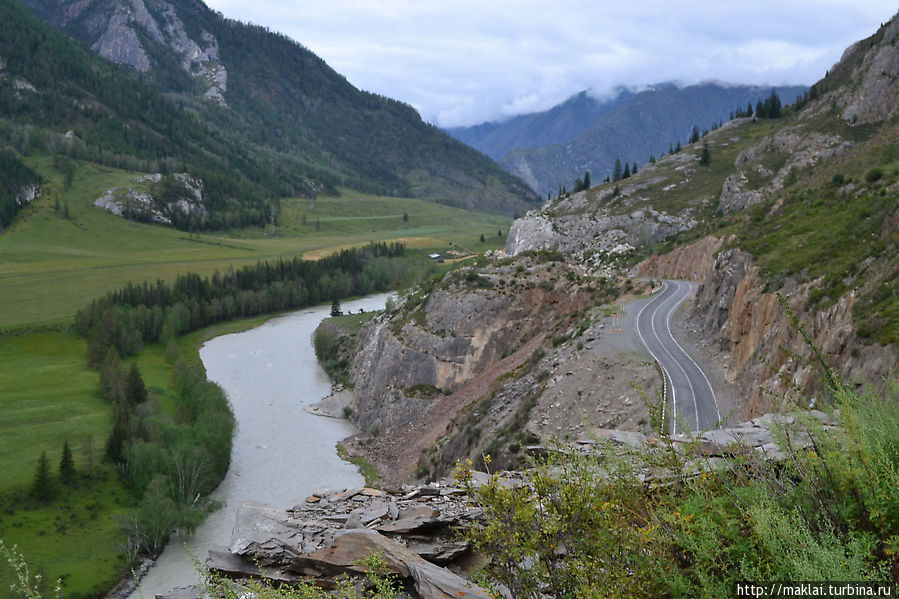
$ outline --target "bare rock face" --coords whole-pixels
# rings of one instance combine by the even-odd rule
[[[855,44],[845,51],[840,63],[833,69],[851,69],[852,92],[837,99],[842,108],[841,115],[845,120],[858,124],[871,123],[886,120],[899,114],[899,48],[896,43],[899,32],[899,19],[894,18],[870,40],[864,40]],[[854,64],[859,53],[863,53],[863,59]]]
[[[438,287],[408,300],[395,314],[377,318],[365,325],[358,335],[357,352],[350,372],[354,385],[353,421],[365,432],[375,426],[381,434],[406,425],[430,410],[441,396],[450,394],[544,329],[547,323],[564,314],[580,300],[575,289],[559,282],[541,287],[532,282],[527,288],[513,289],[517,278],[525,278],[508,267],[488,268],[451,272]],[[552,264],[539,268],[541,278],[554,278]]]
[[[188,34],[173,5],[165,0],[127,0],[123,2],[84,0],[66,4],[57,20],[63,25],[75,19],[86,18],[85,27],[88,33],[96,37],[91,49],[108,60],[131,67],[140,72],[149,72],[154,65],[145,43],[164,45],[181,58],[181,68],[204,85],[203,97],[224,106],[228,79],[228,73],[219,55],[218,41],[210,33],[203,31],[194,39]]]
[[[120,6],[109,20],[106,29],[97,41],[93,44],[92,49],[101,56],[113,62],[129,66],[140,72],[146,72],[150,70],[151,64],[148,56],[140,41],[136,32],[130,26],[130,18],[124,7]]]
[[[16,202],[19,206],[23,206],[29,204],[35,199],[41,196],[42,192],[42,187],[38,184],[30,184],[32,185],[27,185],[20,190],[16,197]]]
[[[696,168],[696,155],[685,153],[665,157],[657,162],[678,174],[673,178],[660,174],[655,165],[646,165],[642,172],[647,174],[637,182],[630,179],[621,181],[614,189],[580,191],[555,198],[538,210],[532,211],[514,222],[507,237],[506,254],[513,256],[526,252],[546,250],[560,252],[571,257],[584,268],[596,274],[610,275],[616,258],[626,255],[642,244],[659,242],[675,234],[692,229],[697,225],[692,206],[673,213],[648,203],[649,189],[663,187],[668,191],[690,181]],[[711,201],[711,198],[696,198],[695,205]]]

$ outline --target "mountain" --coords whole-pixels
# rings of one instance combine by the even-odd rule
[[[542,196],[556,193],[562,185],[568,187],[588,170],[595,181],[612,174],[615,161],[644,164],[652,154],[657,157],[668,151],[669,145],[688,141],[694,126],[706,131],[731,117],[736,110],[742,110],[775,92],[788,104],[807,89],[801,86],[768,87],[706,83],[685,87],[666,83],[652,86],[638,93],[621,89],[611,100],[598,100],[583,92],[547,112],[515,118],[503,124],[448,130],[451,134],[493,157],[507,171],[520,177]]]
[[[632,97],[635,93],[620,87],[611,98],[601,100],[593,97],[586,91],[577,94],[561,104],[543,112],[521,115],[503,122],[492,122],[470,127],[448,128],[447,132],[457,139],[480,150],[497,161],[509,151],[515,148],[539,148],[554,144],[565,143],[574,139],[592,124],[597,122],[600,118]]]
[[[0,53],[12,78],[21,76],[37,89],[36,98],[60,97],[52,107],[27,102],[8,115],[17,124],[40,112],[36,122],[57,133],[68,133],[71,120],[84,122],[85,143],[116,154],[140,157],[155,143],[151,153],[156,162],[173,157],[185,166],[201,166],[216,177],[230,177],[254,187],[253,193],[240,194],[239,203],[252,195],[271,198],[331,192],[341,186],[382,194],[418,197],[470,208],[511,213],[526,210],[535,199],[526,186],[475,151],[424,122],[410,106],[356,89],[314,54],[288,38],[263,28],[226,19],[197,0],[80,0],[26,0],[29,10],[79,42],[64,40],[25,16],[15,1],[3,0],[0,9],[10,37],[3,37]],[[131,89],[143,99],[135,103],[127,93],[100,94],[101,107],[78,104],[79,92],[99,98],[96,82],[85,87],[85,78],[100,71],[116,90]],[[139,147],[130,147],[124,118],[139,122],[155,141],[139,140]],[[36,54],[21,51],[42,39],[50,40],[48,49]],[[103,136],[90,110],[104,112]],[[29,41],[11,42],[22,35],[30,35]],[[122,137],[117,145],[103,137]],[[115,68],[99,56],[121,65]],[[139,170],[154,171],[148,163]]]

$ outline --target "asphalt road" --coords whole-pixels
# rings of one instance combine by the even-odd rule
[[[664,374],[666,387],[665,420],[670,423],[671,434],[716,428],[721,418],[716,398],[709,379],[696,362],[675,339],[670,328],[671,319],[677,308],[691,294],[691,284],[684,281],[664,280],[662,289],[641,308],[636,318],[636,328],[638,336],[654,359],[658,362]]]

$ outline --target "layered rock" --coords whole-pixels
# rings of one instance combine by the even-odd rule
[[[407,298],[397,313],[380,317],[365,325],[358,335],[357,352],[350,372],[354,387],[353,421],[364,431],[376,427],[380,434],[395,430],[413,421],[434,406],[437,398],[452,393],[554,323],[582,306],[592,290],[559,278],[561,265],[531,265],[531,271],[518,273],[510,266],[475,269],[450,273],[438,287]]]
[[[810,397],[823,390],[822,376],[816,354],[796,328],[789,313],[773,291],[768,291],[751,255],[738,249],[721,250],[721,240],[706,238],[665,255],[647,260],[639,271],[643,276],[681,278],[698,278],[700,285],[689,318],[694,333],[703,340],[710,352],[718,353],[727,369],[727,381],[737,386],[743,401],[741,417],[751,417],[777,409],[776,402],[795,395]],[[895,349],[887,346],[872,346],[860,342],[852,320],[852,308],[856,300],[854,291],[845,295],[828,308],[809,313],[806,309],[809,291],[815,281],[802,284],[789,280],[780,292],[830,366],[847,381],[858,384],[880,381],[891,372],[896,363]]]
[[[213,570],[236,578],[261,576],[273,581],[288,582],[311,579],[324,586],[332,586],[334,578],[341,575],[360,575],[366,571],[361,562],[372,552],[379,553],[391,571],[400,577],[422,599],[453,597],[490,597],[487,593],[460,575],[470,554],[467,544],[455,530],[481,515],[481,509],[470,506],[465,491],[445,482],[391,492],[368,488],[335,490],[321,489],[290,510],[281,510],[253,502],[245,502],[240,506],[229,546],[225,549],[211,551],[207,565]]]

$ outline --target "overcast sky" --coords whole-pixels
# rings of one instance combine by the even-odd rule
[[[263,25],[289,36],[317,54],[357,87],[409,103],[428,121],[443,127],[475,124],[548,108],[587,88],[600,96],[619,85],[634,87],[671,80],[687,84],[710,80],[737,83],[774,84],[811,84],[838,60],[846,46],[873,33],[898,10],[895,0],[598,0],[253,0],[206,0],[208,5],[228,17]]]

